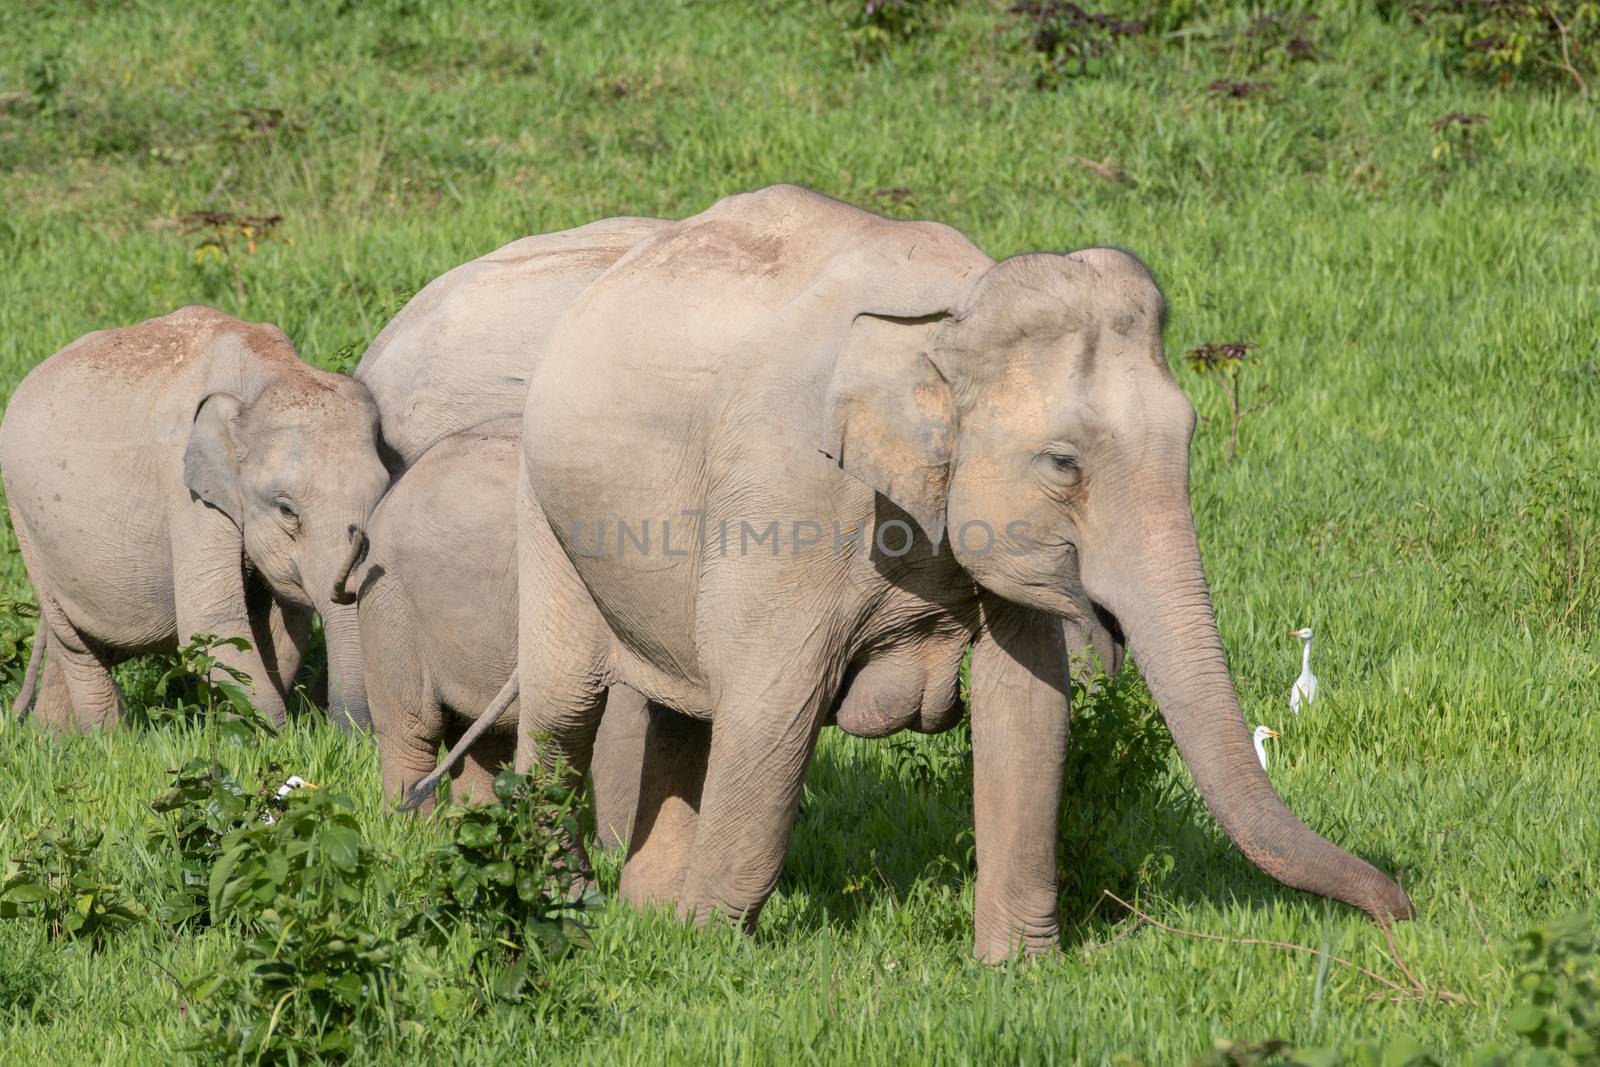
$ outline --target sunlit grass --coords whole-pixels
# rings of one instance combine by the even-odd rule
[[[1193,450],[1194,501],[1219,619],[1249,721],[1275,725],[1273,782],[1308,824],[1402,878],[1422,912],[1395,937],[1418,976],[1473,1003],[1370,1002],[1371,982],[1310,957],[1091,922],[1070,927],[1061,957],[998,970],[971,961],[970,783],[908,783],[890,745],[825,737],[779,889],[753,939],[608,907],[596,921],[596,947],[557,966],[535,1007],[463,1018],[370,1050],[374,1061],[639,1063],[1104,1062],[1124,1051],[1152,1064],[1180,1063],[1224,1037],[1329,1045],[1410,1032],[1448,1061],[1505,1029],[1515,935],[1549,915],[1593,905],[1600,880],[1600,812],[1590,780],[1600,749],[1600,222],[1600,136],[1593,103],[1544,91],[1503,92],[1445,74],[1415,36],[1354,4],[1320,4],[1323,61],[1263,72],[1277,87],[1264,101],[1220,101],[1203,89],[1226,65],[1199,37],[1112,57],[1102,75],[1047,94],[1032,89],[1001,2],[958,8],[939,29],[858,67],[836,9],[803,4],[460,5],[396,2],[373,5],[25,5],[0,34],[0,93],[25,93],[34,64],[53,56],[62,86],[46,112],[14,100],[0,109],[0,396],[35,363],[87,330],[139,320],[196,300],[283,326],[314,362],[372,338],[397,300],[448,268],[519,236],[615,214],[687,215],[729,192],[787,179],[894,214],[956,224],[994,255],[1110,242],[1137,251],[1165,285],[1169,357],[1204,419]],[[149,925],[94,954],[0,922],[0,1061],[168,1063],[193,1034],[178,988],[232,950],[225,930],[175,938]],[[1106,886],[1177,927],[1309,944],[1391,974],[1380,933],[1348,908],[1280,889],[1234,854],[1204,812],[1175,801],[1118,825],[1111,848],[1171,858],[1141,884]],[[72,813],[118,840],[112,863],[137,893],[168,860],[145,840],[156,818],[145,805],[202,742],[179,727],[70,739],[0,727],[0,861],[31,826]],[[355,796],[369,836],[401,872],[418,868],[438,829],[385,812],[374,751],[321,724],[305,723],[228,759],[250,780],[271,764]],[[1177,357],[1204,341],[1258,344],[1244,387],[1274,398],[1244,422],[1231,468],[1224,397]],[[285,219],[238,267],[198,258],[181,216],[202,207]],[[1433,159],[1429,119],[1451,110],[1488,115],[1472,158]],[[1320,702],[1295,721],[1284,706],[1300,653],[1287,628],[1315,625]],[[16,554],[0,556],[8,593],[29,595]],[[911,741],[954,757],[958,737]]]

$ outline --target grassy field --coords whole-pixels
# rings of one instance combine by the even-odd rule
[[[310,361],[344,366],[410,293],[448,268],[517,237],[618,214],[689,215],[732,191],[789,180],[893,214],[956,224],[993,255],[1111,243],[1138,251],[1167,289],[1169,359],[1205,419],[1192,452],[1195,508],[1222,632],[1249,720],[1277,726],[1272,780],[1308,824],[1402,878],[1421,913],[1394,936],[1420,983],[1467,999],[1369,999],[1381,985],[1309,954],[1178,937],[1095,902],[1103,887],[1174,927],[1323,948],[1405,984],[1375,927],[1345,907],[1278,888],[1228,848],[1163,737],[1155,771],[1085,760],[1063,803],[1110,805],[1096,833],[1067,841],[1064,951],[1020,967],[986,968],[971,960],[970,782],[961,777],[962,733],[888,744],[824,738],[783,878],[754,939],[605,907],[594,918],[594,947],[552,964],[536,997],[512,1010],[441,1010],[429,997],[440,978],[406,967],[385,1025],[359,1036],[363,1059],[423,1063],[1184,1063],[1226,1038],[1334,1048],[1409,1034],[1446,1064],[1510,1034],[1520,932],[1594,902],[1600,882],[1600,640],[1600,126],[1594,104],[1558,81],[1501,88],[1453,68],[1404,17],[1328,2],[1308,26],[1317,59],[1254,59],[1228,33],[1244,16],[1232,6],[1173,35],[1118,42],[1082,76],[1039,90],[1026,25],[997,2],[955,7],[880,49],[839,4],[299,2],[220,5],[9,0],[0,41],[0,394],[78,334],[201,302],[284,327]],[[40,923],[0,921],[0,1062],[174,1062],[204,1021],[178,987],[226,961],[239,934],[141,925],[91,946],[49,939]],[[171,869],[149,802],[205,743],[196,728],[166,725],[64,739],[6,721],[0,728],[0,863],[36,828],[71,818],[107,832],[107,867],[137,898]],[[384,811],[373,748],[306,718],[275,740],[225,750],[224,761],[253,783],[269,761],[356,798],[362,830],[394,873],[414,873],[442,831]],[[1206,341],[1257,344],[1243,378],[1247,417],[1230,467],[1223,391],[1182,364],[1184,350]],[[1297,721],[1283,707],[1299,658],[1287,628],[1316,626],[1320,701]],[[2,591],[19,602],[32,598],[9,532]],[[468,965],[461,946],[430,956],[446,979]],[[1216,79],[1273,83],[1240,98],[1207,87]],[[392,928],[398,913],[376,892],[367,903],[372,923]],[[279,216],[252,245],[233,219]],[[1429,128],[1450,112],[1485,116],[1472,127]]]

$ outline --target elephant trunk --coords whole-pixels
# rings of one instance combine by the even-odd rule
[[[331,605],[321,613],[326,641],[328,664],[328,713],[335,724],[348,731],[369,729],[371,724],[364,679],[365,666],[359,632],[357,610],[354,605]]]
[[[1119,573],[1093,575],[1085,558],[1085,580],[1091,596],[1113,612],[1126,631],[1130,649],[1207,806],[1236,847],[1259,869],[1286,885],[1350,903],[1381,922],[1414,917],[1412,902],[1397,884],[1369,864],[1326,841],[1302,823],[1279,798],[1255,756],[1222,649],[1185,492],[1182,506],[1165,510],[1182,518],[1143,525],[1142,543],[1106,555],[1120,556]]]
[[[358,525],[350,524],[347,530],[348,545],[341,563],[336,570],[330,597],[334,604],[343,605],[355,604],[357,598],[357,590],[351,589],[349,585],[353,573],[365,558],[369,544],[368,538]]]

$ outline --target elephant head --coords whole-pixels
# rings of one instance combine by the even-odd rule
[[[824,452],[919,520],[935,540],[948,536],[955,559],[981,586],[1009,601],[1082,623],[1084,594],[1124,635],[1206,803],[1232,841],[1259,868],[1285,884],[1351,903],[1382,921],[1412,916],[1412,904],[1400,887],[1373,867],[1322,839],[1297,819],[1279,799],[1255,758],[1224,656],[1201,562],[1189,498],[1188,449],[1196,414],[1168,369],[1162,345],[1164,299],[1149,272],[1129,253],[1092,248],[1069,255],[1025,254],[994,265],[939,306],[857,310],[830,382]]]
[[[328,647],[330,714],[345,728],[364,728],[369,725],[355,599],[346,584],[365,551],[367,519],[389,484],[389,476],[378,455],[378,411],[365,387],[347,378],[319,374],[315,382],[293,381],[270,384],[249,404],[233,393],[215,392],[204,398],[196,412],[185,452],[184,478],[193,494],[231,519],[241,530],[245,558],[283,600],[316,611],[322,618]]]

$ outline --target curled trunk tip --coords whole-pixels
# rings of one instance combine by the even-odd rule
[[[349,588],[349,581],[366,556],[369,546],[369,539],[358,526],[351,524],[346,532],[349,546],[344,560],[337,571],[330,596],[333,603],[343,605],[355,603],[357,596],[357,592]]]

